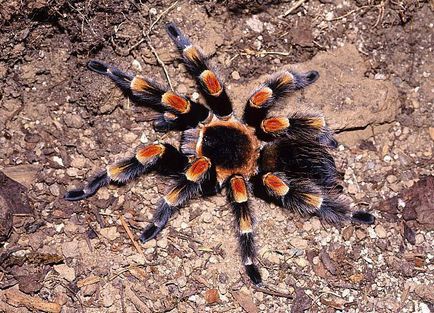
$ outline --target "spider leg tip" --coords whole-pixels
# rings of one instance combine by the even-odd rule
[[[354,223],[365,224],[366,224],[370,225],[375,223],[375,216],[367,212],[361,211],[357,211],[353,213],[351,219]]]
[[[174,22],[170,22],[166,24],[166,31],[169,36],[174,42],[178,48],[178,49],[183,50],[187,47],[191,45],[190,41],[188,39],[176,25]]]
[[[166,29],[170,36],[176,37],[175,38],[179,36],[179,30],[174,22],[168,22],[166,25]]]
[[[257,266],[253,264],[248,264],[250,265],[245,265],[247,275],[254,284],[258,286],[262,284],[262,279],[259,270]]]
[[[140,242],[143,244],[153,239],[158,233],[158,227],[157,227],[153,224],[151,225],[143,231],[139,238]]]
[[[106,74],[108,71],[108,66],[105,64],[99,61],[95,60],[91,60],[87,63],[87,67],[91,70],[98,73],[102,74]]]
[[[72,190],[67,192],[64,196],[63,198],[68,201],[76,201],[81,200],[89,196],[85,193],[83,189],[75,189],[77,190]]]
[[[316,81],[320,76],[319,72],[314,70],[312,71],[308,71],[310,72],[306,73],[306,78],[310,84],[311,83],[312,83]]]

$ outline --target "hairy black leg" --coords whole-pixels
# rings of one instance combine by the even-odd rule
[[[257,136],[261,139],[267,141],[282,137],[288,137],[297,140],[303,140],[314,141],[331,148],[336,148],[338,144],[336,140],[333,138],[333,134],[329,127],[326,124],[323,116],[318,114],[303,114],[297,113],[287,117],[269,117],[262,120],[256,131]]]
[[[162,113],[154,124],[157,131],[166,131],[174,129],[181,130],[196,127],[198,123],[206,119],[209,113],[208,109],[202,105],[193,101],[189,98],[182,96],[170,91],[151,80],[139,75],[136,76],[125,73],[114,67],[98,61],[93,60],[88,63],[88,68],[95,72],[106,76],[113,80],[118,87],[136,104],[148,107]]]
[[[179,29],[174,23],[169,23],[167,26],[167,32],[179,50],[183,57],[183,60],[188,70],[195,78],[202,94],[206,100],[207,104],[215,114],[221,117],[226,117],[232,113],[232,104],[226,92],[223,82],[219,79],[214,71],[209,66],[207,59],[200,50],[192,45],[190,41]]]
[[[313,83],[318,79],[319,75],[318,71],[312,71],[304,73],[299,73],[292,71],[284,71],[274,75],[273,77],[259,87],[248,100],[244,111],[243,120],[249,125],[258,129],[261,123],[265,118],[270,108],[278,101],[286,95],[301,89]]]
[[[269,202],[272,202],[282,207],[294,210],[302,215],[315,215],[330,224],[338,224],[345,221],[352,221],[358,223],[372,224],[376,220],[370,213],[358,211],[350,215],[348,203],[343,195],[337,193],[330,190],[326,190],[317,185],[309,179],[288,177],[288,175],[282,172],[270,172],[261,174],[252,179],[255,195]]]
[[[228,182],[228,200],[231,204],[233,212],[235,216],[238,235],[239,246],[240,246],[242,260],[247,274],[254,284],[259,285],[262,281],[258,266],[255,264],[256,254],[253,230],[254,219],[248,204],[248,190],[247,185],[243,177],[239,175],[233,175]]]
[[[166,175],[173,175],[181,173],[184,169],[188,162],[188,158],[172,146],[168,144],[155,144],[139,147],[133,157],[120,161],[108,166],[105,170],[93,178],[82,188],[70,191],[65,194],[64,198],[69,201],[81,200],[89,197],[95,194],[98,189],[112,182],[117,183],[124,183],[152,170],[155,170],[161,174]]]
[[[319,186],[335,189],[339,183],[341,175],[338,172],[332,155],[327,151],[326,147],[320,144],[316,141],[300,138],[290,138],[284,137],[268,144],[261,150],[260,161],[259,160],[260,171],[267,172],[281,171],[291,173],[292,176],[311,179]]]
[[[182,206],[190,199],[200,194],[203,183],[207,181],[214,170],[215,170],[208,159],[204,157],[202,157],[191,163],[185,172],[177,181],[168,194],[162,199],[161,199],[153,216],[152,222],[141,234],[140,239],[143,243],[155,238],[158,234],[164,228],[173,212],[178,208]]]

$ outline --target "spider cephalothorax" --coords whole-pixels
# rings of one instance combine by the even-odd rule
[[[349,214],[348,205],[342,195],[335,163],[329,151],[337,145],[322,116],[317,114],[296,114],[289,116],[268,116],[269,109],[287,94],[303,88],[315,82],[319,76],[318,72],[299,73],[291,71],[283,71],[276,74],[258,88],[247,101],[242,120],[237,120],[232,111],[232,105],[222,82],[211,68],[204,56],[173,23],[167,25],[168,34],[178,47],[188,71],[194,76],[207,105],[201,104],[164,88],[147,77],[130,75],[98,61],[89,61],[88,68],[112,79],[121,90],[137,104],[150,107],[160,112],[153,125],[157,131],[183,130],[180,150],[169,144],[157,143],[139,147],[134,156],[110,165],[82,188],[70,191],[65,195],[65,199],[72,201],[86,198],[96,193],[98,189],[110,183],[124,183],[142,174],[152,171],[173,177],[175,184],[159,202],[151,223],[140,236],[142,243],[151,240],[163,229],[172,214],[193,197],[214,195],[223,188],[227,188],[227,196],[235,216],[242,259],[248,275],[255,284],[261,283],[261,277],[255,261],[255,249],[253,232],[254,218],[249,206],[249,193],[253,194],[267,201],[303,214],[315,215],[330,223],[339,223],[347,220],[362,223],[374,223],[372,214],[361,212]]]
[[[230,176],[234,174],[240,174],[248,177],[253,175],[256,171],[259,154],[260,143],[255,134],[254,129],[242,123],[232,116],[225,120],[215,117],[207,124],[199,127],[199,131],[185,131],[191,135],[186,142],[191,141],[194,145],[194,151],[189,152],[187,147],[181,151],[188,155],[194,154],[198,157],[207,157],[216,168],[217,180],[221,184]]]

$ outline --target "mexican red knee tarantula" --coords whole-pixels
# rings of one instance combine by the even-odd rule
[[[214,195],[226,187],[228,200],[235,216],[238,239],[244,266],[249,277],[256,284],[261,284],[261,277],[256,262],[253,230],[254,218],[249,205],[250,193],[284,208],[316,216],[329,223],[336,224],[346,220],[361,223],[374,223],[374,216],[365,212],[356,212],[350,215],[339,184],[339,175],[329,149],[336,147],[337,143],[321,115],[313,114],[296,114],[289,116],[267,116],[269,109],[287,95],[314,83],[319,77],[318,71],[299,73],[291,71],[281,71],[257,88],[247,101],[242,119],[237,119],[233,114],[232,105],[223,83],[210,66],[206,58],[174,24],[170,22],[167,26],[167,32],[181,53],[187,69],[194,77],[207,105],[202,104],[168,90],[146,77],[127,74],[114,67],[95,61],[88,62],[89,69],[110,78],[136,104],[153,108],[160,113],[154,124],[156,130],[164,132],[171,130],[183,131],[180,150],[171,145],[160,143],[139,147],[133,157],[110,165],[82,188],[70,191],[64,197],[71,201],[84,199],[95,194],[98,189],[110,183],[123,183],[151,171],[176,178],[174,186],[159,202],[151,223],[141,234],[140,241],[146,242],[156,237],[165,226],[174,212],[193,197]]]

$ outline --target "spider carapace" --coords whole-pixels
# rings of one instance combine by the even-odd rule
[[[316,215],[327,223],[336,224],[346,221],[361,223],[374,223],[374,218],[370,213],[359,211],[351,214],[341,188],[339,175],[330,152],[337,144],[323,117],[319,114],[296,113],[289,116],[269,116],[269,110],[289,94],[306,87],[316,81],[320,75],[315,71],[301,73],[285,70],[275,74],[255,90],[247,101],[241,121],[234,116],[231,102],[222,81],[210,66],[206,56],[172,23],[168,23],[167,32],[176,45],[190,74],[194,77],[206,103],[205,105],[167,89],[147,77],[136,75],[131,75],[98,61],[89,61],[88,69],[108,77],[136,104],[150,107],[159,112],[153,124],[156,130],[162,132],[173,130],[183,131],[179,150],[170,144],[156,143],[138,147],[134,156],[114,163],[95,176],[82,188],[67,192],[64,199],[72,201],[84,199],[95,194],[98,189],[110,183],[124,183],[151,171],[174,178],[174,184],[158,204],[152,220],[139,237],[142,242],[150,241],[164,228],[172,214],[193,197],[214,195],[226,187],[227,197],[235,217],[235,222],[242,259],[247,274],[255,284],[261,284],[261,276],[257,264],[253,231],[254,225],[253,213],[249,206],[249,198],[252,194],[286,209],[294,210],[302,214]]]

